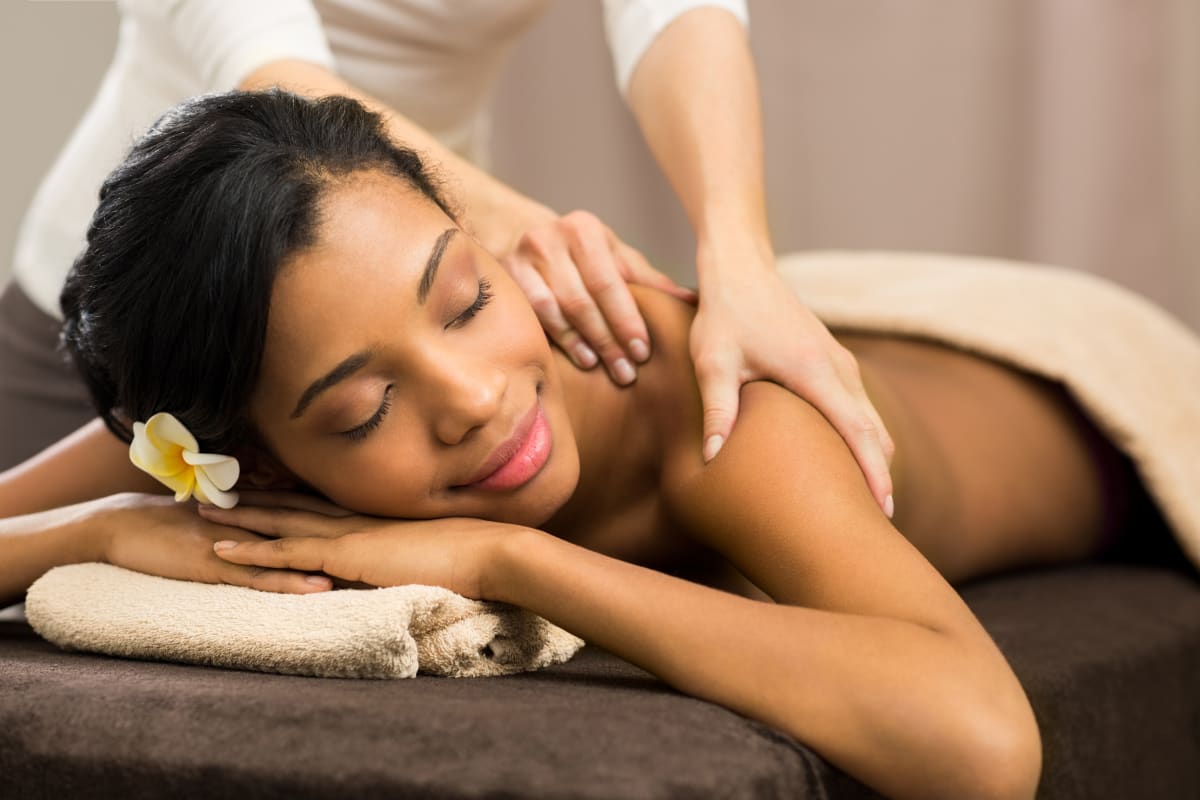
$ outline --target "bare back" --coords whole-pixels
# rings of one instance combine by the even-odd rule
[[[937,343],[899,337],[856,334],[834,331],[835,336],[858,358],[865,386],[898,447],[892,467],[896,507],[893,523],[950,582],[1028,564],[1063,562],[1087,557],[1101,548],[1105,517],[1101,460],[1120,459],[1111,445],[1101,440],[1063,388],[1047,380]],[[666,413],[699,430],[699,399],[681,403],[679,391],[695,386],[686,340],[692,309],[660,293],[640,289],[636,296],[654,336],[655,356],[638,381],[665,398]],[[620,524],[622,557],[636,561],[642,551],[682,562],[679,572],[750,595],[757,593],[736,575],[714,568],[708,554],[681,549],[681,531],[667,529],[655,502],[644,499],[639,509],[646,526]],[[667,566],[660,557],[646,557],[661,569]]]
[[[1106,523],[1101,462],[1120,459],[1111,445],[1103,441],[1062,386],[1015,368],[931,342],[893,337],[842,334],[834,333],[858,358],[866,387],[898,445],[892,473],[897,486],[895,524],[950,581],[1027,564],[1060,562],[1085,558],[1098,550]]]

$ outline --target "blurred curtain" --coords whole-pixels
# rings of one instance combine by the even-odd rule
[[[768,199],[777,250],[825,248],[907,249],[978,254],[1045,262],[1098,273],[1138,290],[1200,330],[1200,4],[1193,0],[913,0],[895,4],[876,0],[751,0],[751,38],[762,86],[767,147]],[[560,2],[522,44],[501,82],[494,124],[494,167],[503,177],[562,210],[588,207],[682,280],[692,280],[693,247],[689,228],[613,88],[597,3]]]

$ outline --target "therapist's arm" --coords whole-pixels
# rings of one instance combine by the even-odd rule
[[[776,381],[812,403],[826,416],[851,448],[879,505],[890,513],[892,441],[863,388],[856,360],[787,286],[776,271],[765,206],[762,127],[757,78],[745,30],[734,15],[720,8],[700,7],[681,14],[658,35],[635,67],[628,88],[628,102],[650,147],[679,198],[697,236],[697,268],[701,301],[690,341],[704,407],[705,459],[712,458],[730,434],[738,414],[740,385],[761,377]]]

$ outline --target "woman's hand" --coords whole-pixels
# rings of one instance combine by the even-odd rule
[[[586,211],[575,211],[560,217],[551,215],[527,228],[500,262],[524,291],[547,333],[578,366],[587,370],[602,360],[614,382],[626,386],[636,378],[635,363],[645,362],[650,356],[650,343],[646,325],[626,283],[634,283],[657,288],[688,302],[695,302],[695,295],[652,267],[641,253],[618,238],[601,220]]]
[[[690,332],[690,346],[704,409],[703,455],[706,462],[713,458],[730,435],[738,415],[741,385],[752,380],[770,379],[814,405],[845,440],[856,459],[879,506],[891,517],[894,507],[889,466],[896,447],[863,386],[858,364],[852,353],[835,340],[823,323],[805,306],[773,267],[773,257],[756,253],[751,258],[737,258],[739,269],[734,280],[728,267],[706,271],[714,278],[702,287],[699,309]]]
[[[101,552],[104,561],[128,569],[169,578],[210,583],[224,583],[268,591],[291,593],[309,593],[331,589],[331,582],[325,576],[311,576],[299,571],[239,565],[216,557],[212,549],[213,543],[220,540],[261,541],[263,537],[243,529],[214,523],[201,517],[194,503],[176,503],[171,496],[143,494],[122,494],[96,501],[95,519],[98,530],[102,531]]]
[[[208,520],[235,527],[229,530],[250,530],[280,538],[269,541],[236,540],[232,535],[214,544],[213,551],[225,562],[245,568],[288,569],[322,572],[332,577],[379,587],[410,584],[442,586],[468,598],[488,599],[489,566],[494,562],[494,552],[505,536],[529,529],[518,526],[469,518],[451,518],[405,521],[350,514],[336,506],[307,496],[273,492],[268,499],[250,492],[252,502],[266,499],[272,506],[243,504],[230,510],[204,506],[200,513]]]

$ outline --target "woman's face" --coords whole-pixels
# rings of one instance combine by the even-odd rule
[[[362,172],[325,192],[317,243],[286,263],[273,288],[263,364],[251,402],[250,416],[270,449],[296,477],[344,507],[364,513],[412,518],[470,516],[537,526],[568,500],[579,478],[578,454],[547,339],[527,300],[500,265],[435,205],[400,179],[378,172]]]

